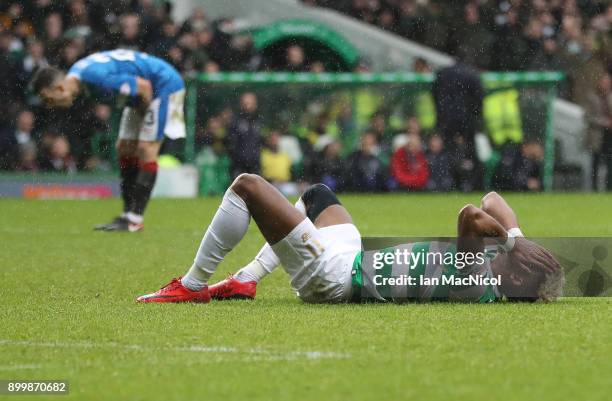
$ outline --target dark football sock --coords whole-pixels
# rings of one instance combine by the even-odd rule
[[[140,164],[140,169],[136,181],[134,193],[134,203],[131,209],[132,212],[138,215],[143,215],[156,180],[158,166],[156,161],[146,162]]]
[[[120,185],[121,195],[124,203],[123,208],[124,213],[129,212],[133,206],[134,198],[134,192],[136,181],[139,171],[139,159],[135,156],[126,156],[119,159],[120,179]]]

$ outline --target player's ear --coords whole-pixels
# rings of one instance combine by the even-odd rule
[[[64,81],[62,80],[54,85],[54,89],[58,90],[62,92],[64,92],[68,89],[67,88]]]

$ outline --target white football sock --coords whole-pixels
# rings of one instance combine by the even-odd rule
[[[268,243],[266,243],[261,249],[253,261],[252,261],[237,272],[234,277],[240,282],[254,281],[258,282],[266,276],[274,271],[280,264],[280,260]],[[303,214],[306,215],[305,206],[301,198],[300,197],[294,206]]]
[[[132,212],[127,212],[125,216],[125,218],[129,220],[131,223],[138,224],[142,224],[143,222],[143,216]]]
[[[250,216],[246,203],[233,190],[228,189],[211,223],[207,229],[196,255],[193,264],[186,275],[181,280],[182,284],[189,289],[197,291],[204,287],[209,279],[225,256],[229,252],[237,245],[244,236],[249,226]]]

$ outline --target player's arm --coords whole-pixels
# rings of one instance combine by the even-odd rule
[[[151,102],[153,98],[153,89],[152,85],[150,81],[140,77],[136,77],[137,95],[140,97],[142,105],[146,108]]]
[[[512,250],[512,259],[514,265],[524,270],[530,270],[535,266],[539,266],[548,272],[553,272],[561,268],[556,260],[547,250],[536,243],[525,239],[519,228],[518,218],[513,210],[503,198],[495,192],[491,192],[483,197],[481,206],[483,211],[499,222],[511,235],[516,236],[515,243]]]
[[[479,252],[483,250],[483,238],[492,238],[501,244],[505,244],[508,239],[508,234],[505,228],[492,216],[483,210],[473,205],[468,204],[459,211],[458,224],[458,238],[459,242],[458,251],[466,251]],[[468,242],[476,246],[465,246]]]
[[[496,220],[507,230],[513,229],[519,227],[518,220],[516,214],[504,199],[500,195],[495,192],[490,192],[483,197],[481,201],[481,209]]]

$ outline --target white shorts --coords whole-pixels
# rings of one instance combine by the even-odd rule
[[[316,303],[325,302],[338,302],[349,301],[351,294],[351,274],[353,262],[356,256],[362,250],[360,233],[353,224],[340,224],[317,229],[311,221],[306,218],[283,239],[272,246],[285,270],[289,274],[292,286],[303,301]]]
[[[173,139],[184,138],[186,135],[184,112],[184,106],[185,90],[181,89],[168,95],[153,99],[144,115],[135,108],[125,107],[122,114],[119,131],[119,138],[124,140],[155,141],[161,141],[166,137]]]

